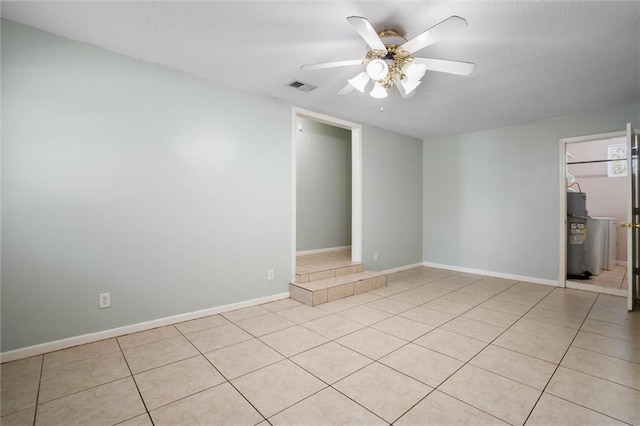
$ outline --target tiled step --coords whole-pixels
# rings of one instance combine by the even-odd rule
[[[307,283],[309,282],[344,276],[350,274],[360,273],[364,271],[364,267],[362,263],[348,261],[334,266],[317,268],[316,269],[310,268],[306,269],[300,268],[302,272],[296,273],[295,283],[299,284]]]
[[[310,306],[314,306],[328,302],[386,286],[387,282],[386,274],[370,271],[361,271],[363,272],[353,273],[336,277],[323,279],[301,283],[291,283],[289,289],[290,298]]]

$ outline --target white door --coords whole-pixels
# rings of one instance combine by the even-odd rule
[[[631,123],[628,123],[626,128],[627,162],[627,173],[629,181],[628,202],[627,222],[620,225],[627,227],[631,234],[631,238],[627,238],[627,250],[628,256],[627,269],[628,291],[628,298],[627,305],[630,312],[633,308],[638,296],[637,290],[638,286],[640,270],[640,199],[639,195],[640,183],[638,172],[638,136],[635,132]]]

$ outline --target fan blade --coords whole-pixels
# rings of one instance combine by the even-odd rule
[[[426,58],[414,58],[414,63],[425,64],[428,70],[441,72],[465,76],[471,75],[475,67],[474,63],[455,61]]]
[[[347,20],[364,40],[371,49],[378,50],[385,52],[387,51],[387,49],[375,30],[366,18],[357,16],[351,16],[347,18]]]
[[[338,92],[338,95],[345,95],[355,90],[353,86],[351,84],[347,84],[345,87]]]
[[[401,48],[410,53],[412,53],[422,49],[436,42],[445,37],[453,34],[467,27],[466,19],[456,16],[452,16],[439,23],[403,44]]]
[[[364,62],[360,59],[355,59],[353,60],[349,60],[330,62],[312,64],[302,65],[301,68],[303,70],[313,70],[331,68],[347,66],[361,65]]]

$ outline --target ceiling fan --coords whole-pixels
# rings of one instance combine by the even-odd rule
[[[415,89],[419,86],[424,75],[427,70],[442,72],[465,76],[471,74],[475,67],[474,63],[437,59],[414,57],[412,54],[448,36],[467,28],[467,23],[462,17],[452,16],[437,24],[408,41],[395,30],[387,29],[377,32],[366,18],[357,16],[349,16],[347,20],[368,45],[369,49],[363,59],[358,59],[302,65],[301,70],[314,70],[338,67],[365,65],[365,70],[348,80],[349,84],[337,94],[344,95],[355,89],[363,93],[372,80],[374,84],[370,94],[374,98],[387,98],[389,88],[395,85],[403,98],[415,94]]]

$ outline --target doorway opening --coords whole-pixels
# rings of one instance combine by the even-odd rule
[[[626,132],[616,132],[561,140],[561,150],[560,231],[561,237],[560,284],[566,287],[622,296],[627,296],[629,281],[627,274],[627,240],[630,236],[626,229],[618,227],[627,220],[630,190],[626,167]]]
[[[345,267],[362,261],[362,218],[361,125],[305,110],[294,108],[293,117],[292,157],[293,161],[292,188],[292,282],[296,282],[296,274],[307,274],[332,268]]]

